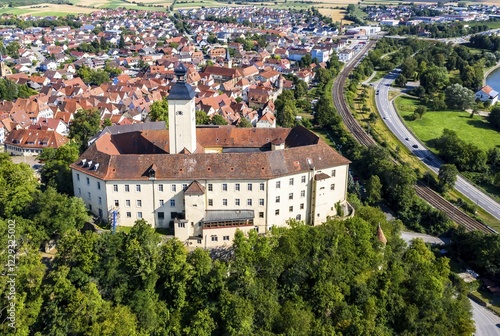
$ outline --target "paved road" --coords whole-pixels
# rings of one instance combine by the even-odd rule
[[[434,244],[440,245],[444,245],[445,243],[449,243],[449,239],[448,238],[445,242],[443,239],[436,237],[424,234],[412,232],[401,232],[401,238],[407,242],[408,243],[412,242],[411,241],[411,240],[419,238],[423,240],[424,242]]]
[[[476,331],[474,335],[479,336],[500,336],[500,318],[494,314],[486,308],[470,300],[472,306],[473,318],[475,322],[476,327]]]
[[[443,162],[424,146],[406,127],[398,116],[393,104],[389,100],[388,96],[390,87],[393,82],[399,74],[399,70],[395,70],[380,80],[375,86],[376,92],[376,105],[384,121],[388,127],[398,138],[398,139],[432,170],[437,174],[441,165]],[[487,195],[460,176],[459,176],[455,185],[456,189],[472,201],[496,218],[500,220],[500,204]]]

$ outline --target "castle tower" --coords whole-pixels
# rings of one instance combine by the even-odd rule
[[[379,222],[377,229],[377,239],[385,246],[387,244],[387,240],[385,236],[381,227],[380,223]]]
[[[185,80],[185,76],[187,72],[187,68],[181,63],[174,70],[177,78],[176,82],[170,91],[168,98],[169,118],[169,154],[177,154],[185,149],[192,154],[196,149],[196,131],[195,94],[193,89]]]

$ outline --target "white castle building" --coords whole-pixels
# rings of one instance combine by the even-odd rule
[[[169,130],[165,129],[165,123],[151,123],[108,127],[71,167],[72,171],[75,195],[82,198],[91,212],[105,220],[115,220],[118,226],[133,226],[136,220],[144,219],[154,227],[173,229],[175,237],[192,247],[213,247],[231,243],[237,229],[247,232],[252,229],[264,234],[274,226],[286,226],[289,219],[299,220],[311,225],[317,225],[326,221],[328,217],[337,215],[338,206],[347,209],[346,194],[349,161],[334,150],[313,133],[303,127],[287,128],[238,128],[231,126],[196,126],[194,91],[184,80],[186,69],[182,64],[176,69],[177,81],[169,95]]]

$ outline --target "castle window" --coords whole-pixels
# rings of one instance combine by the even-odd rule
[[[101,188],[100,182],[97,182],[97,189],[100,190]]]
[[[259,212],[259,218],[264,218],[264,212]]]
[[[304,203],[301,203],[300,205],[300,209],[303,210],[304,208]]]
[[[163,184],[159,184],[158,186],[158,190],[159,192],[163,192]]]
[[[208,204],[209,206],[213,206],[213,199],[208,199]]]
[[[208,184],[208,191],[213,191],[213,184],[209,183],[211,184]]]
[[[260,199],[259,200],[259,205],[264,206],[264,199],[262,198]]]
[[[136,185],[136,190],[137,192],[141,192],[141,185]]]
[[[277,181],[276,184],[276,189],[280,189],[281,184],[280,181]]]
[[[143,217],[142,216],[142,212],[137,212],[137,217],[138,219],[142,219]]]
[[[332,170],[331,175],[333,177],[337,176],[336,175],[336,170]]]
[[[331,184],[330,189],[331,190],[335,190],[335,184]]]
[[[128,207],[130,207],[131,203],[130,200],[126,200],[125,202],[125,206]]]
[[[289,200],[293,200],[293,193],[289,193]]]
[[[162,199],[159,200],[160,207],[164,206],[164,200]]]
[[[238,183],[235,184],[235,189],[236,191],[240,191],[240,184]]]
[[[158,212],[158,218],[159,220],[163,220],[165,217],[164,212]]]
[[[92,193],[88,192],[88,200],[91,200],[91,194]]]
[[[223,184],[222,185],[222,189],[223,191],[227,191],[227,184],[225,183]]]
[[[131,212],[126,212],[126,216],[127,218],[131,218],[132,216],[131,217]]]
[[[302,176],[301,178],[301,182],[304,183],[306,182],[306,176]]]
[[[240,199],[235,199],[235,204],[236,206],[240,206]]]
[[[171,186],[171,190],[172,192],[176,192],[176,185],[174,184],[172,185]]]
[[[300,195],[301,197],[305,197],[305,190],[302,190]]]
[[[276,209],[275,211],[275,215],[279,215],[280,212],[279,209]]]
[[[170,205],[171,207],[175,207],[175,199],[171,199],[173,200],[170,200]]]
[[[252,199],[247,199],[247,204],[248,206],[252,206]]]
[[[188,185],[187,184],[183,184],[183,191],[185,191],[187,189]]]
[[[218,240],[218,236],[216,235],[212,235],[211,237],[211,241],[217,242]]]
[[[289,212],[293,212],[293,206],[289,206]]]
[[[115,207],[116,205],[118,208],[119,204],[119,200],[114,200]]]
[[[297,215],[296,216],[296,220],[301,220],[301,215],[299,214]]]
[[[102,198],[100,197],[98,197],[98,204],[101,205],[102,205]]]
[[[88,177],[86,179],[87,185],[90,185],[90,181]]]
[[[252,191],[252,187],[253,188],[251,183],[250,182],[247,186],[247,190],[250,191]]]
[[[260,183],[260,190],[263,191],[265,190],[265,186],[264,183]]]
[[[130,190],[129,185],[126,185],[124,186],[125,192],[129,192]]]
[[[276,203],[280,203],[280,196],[276,196]]]
[[[227,199],[224,199],[222,200],[223,206],[227,206]]]
[[[223,236],[223,240],[225,241],[229,241],[230,239],[230,237],[228,236]]]
[[[137,200],[136,204],[138,208],[139,207],[142,207],[142,200]]]
[[[80,181],[80,176],[77,172],[77,181]]]
[[[289,181],[289,185],[294,185],[294,178],[290,178]]]

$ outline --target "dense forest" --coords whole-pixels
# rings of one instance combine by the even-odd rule
[[[400,221],[387,222],[383,213],[376,209],[358,204],[355,217],[343,221],[335,219],[315,228],[291,221],[289,229],[278,229],[266,237],[253,232],[246,236],[237,233],[233,248],[209,251],[198,249],[191,252],[177,239],[166,240],[160,236],[144,221],[138,221],[130,233],[96,233],[79,231],[87,218],[83,202],[77,198],[61,195],[49,187],[41,192],[28,166],[13,164],[8,156],[1,154],[0,159],[0,243],[3,251],[0,255],[0,306],[8,307],[12,286],[6,273],[15,273],[15,318],[18,334],[47,335],[397,335],[470,335],[474,329],[465,287],[450,272],[447,258],[437,256],[419,240],[408,246],[399,238]],[[9,230],[15,230],[16,267],[14,271],[7,269]],[[57,253],[54,259],[41,259],[39,249],[50,238],[57,239]],[[15,335],[8,323],[0,324],[0,335]],[[379,223],[386,234],[387,245],[377,238],[377,227]]]

